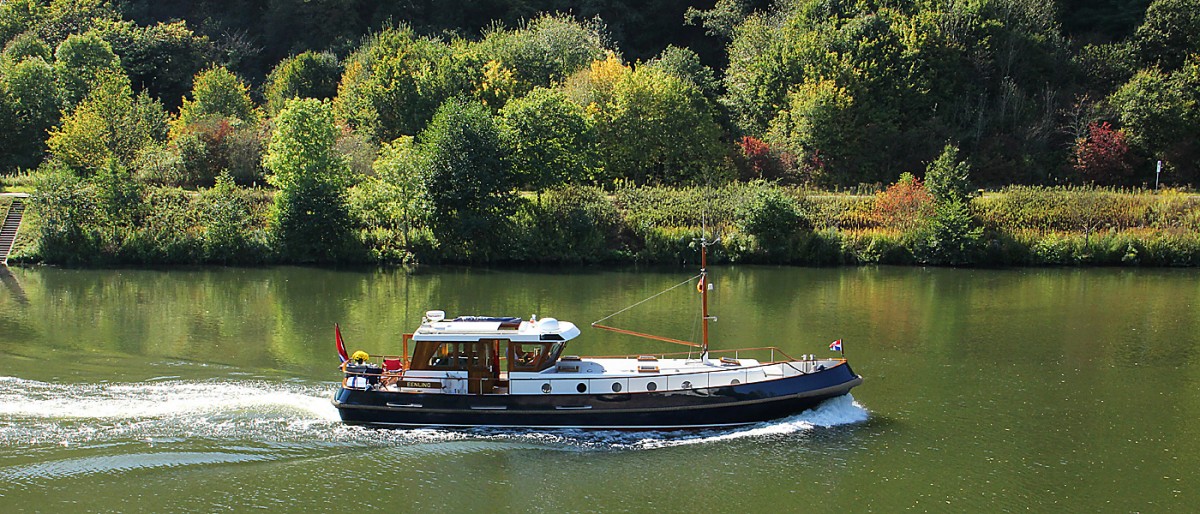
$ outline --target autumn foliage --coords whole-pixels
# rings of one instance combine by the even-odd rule
[[[909,173],[904,173],[900,180],[883,191],[876,194],[874,215],[881,225],[897,228],[908,229],[915,227],[934,214],[933,198],[927,190],[923,182]]]
[[[1105,185],[1118,185],[1125,184],[1131,180],[1134,171],[1131,161],[1130,150],[1124,131],[1114,130],[1108,122],[1096,123],[1089,124],[1087,137],[1077,140],[1074,151],[1074,167],[1086,180]]]

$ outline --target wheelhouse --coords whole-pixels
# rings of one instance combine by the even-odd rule
[[[466,379],[470,394],[488,394],[507,388],[509,373],[540,373],[554,368],[565,348],[567,341],[579,335],[579,329],[571,323],[558,321],[552,318],[523,320],[519,318],[500,318],[464,316],[446,320],[442,311],[429,311],[421,326],[412,334],[406,334],[405,340],[414,343],[411,356],[406,364],[405,377],[461,377]],[[421,380],[400,385],[403,386],[422,385]]]

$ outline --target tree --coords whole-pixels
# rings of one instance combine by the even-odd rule
[[[38,238],[39,252],[46,261],[72,264],[91,260],[97,252],[100,238],[95,230],[93,223],[97,216],[96,193],[92,185],[81,179],[69,170],[50,164],[35,185],[36,194],[31,196],[31,206],[40,218]]]
[[[688,7],[685,13],[685,24],[703,26],[706,30],[706,34],[728,40],[733,38],[737,28],[749,15],[751,0],[718,0],[713,8],[707,11],[699,10],[692,6]]]
[[[279,252],[288,259],[297,262],[330,262],[349,255],[353,250],[350,218],[345,198],[346,190],[350,180],[349,169],[345,159],[333,150],[338,134],[330,104],[316,99],[295,99],[288,102],[275,120],[275,127],[263,164],[269,172],[268,181],[279,189],[272,212],[270,228]]]
[[[702,63],[699,56],[692,50],[671,45],[667,47],[654,59],[646,64],[663,71],[668,74],[690,82],[698,88],[709,100],[715,100],[719,87],[719,83],[712,69]]]
[[[1136,30],[1133,40],[1143,66],[1147,68],[1156,67],[1165,72],[1170,72],[1183,66],[1189,55],[1200,53],[1200,12],[1193,0],[1154,0],[1145,11],[1145,21]]]
[[[338,119],[343,120],[353,129],[368,135],[374,141],[390,141],[402,135],[415,135],[426,125],[440,105],[452,96],[470,92],[474,78],[479,76],[480,63],[466,55],[464,42],[456,42],[454,46],[431,39],[419,37],[414,31],[406,27],[387,29],[375,35],[348,58],[334,104]]]
[[[379,183],[365,185],[359,195],[363,208],[359,211],[361,215],[372,218],[363,220],[366,224],[376,226],[392,226],[400,231],[402,243],[407,244],[407,234],[414,224],[421,216],[420,197],[422,189],[422,173],[425,168],[420,151],[413,136],[403,136],[391,142],[383,144],[377,158],[373,164],[373,169],[378,176]]]
[[[116,8],[110,0],[50,0],[49,5],[44,11],[44,15],[37,22],[35,28],[41,38],[51,45],[57,45],[67,39],[72,35],[84,34],[97,25],[106,21],[115,21],[120,18]]]
[[[738,207],[736,218],[742,231],[754,237],[762,249],[770,255],[784,251],[794,235],[803,230],[811,230],[811,223],[803,216],[795,199],[788,196],[776,186],[760,182],[753,185],[747,192],[747,197]]]
[[[55,61],[54,66],[62,96],[61,104],[68,111],[76,106],[96,84],[99,76],[112,72],[123,73],[119,59],[114,53],[110,45],[93,32],[82,35],[72,34],[60,43],[55,52]]]
[[[115,166],[126,167],[133,163],[141,149],[155,142],[164,140],[166,135],[167,116],[160,103],[152,99],[144,92],[134,97],[128,80],[122,73],[110,72],[96,77],[96,87],[80,105],[62,120],[62,125],[51,130],[47,144],[52,154],[81,175],[90,175],[104,168]]]
[[[40,23],[47,16],[45,4],[38,0],[10,0],[0,3],[0,44],[7,43],[19,34],[26,32]]]
[[[125,20],[98,23],[95,32],[112,46],[113,50],[120,58],[123,67],[129,75],[135,90],[145,90],[165,103],[171,109],[177,108],[185,94],[192,89],[194,76],[203,70],[216,48],[207,37],[193,33],[184,21],[158,24],[142,27]]]
[[[1098,123],[1089,124],[1087,137],[1077,140],[1074,150],[1074,169],[1090,181],[1107,185],[1121,185],[1130,183],[1134,171],[1129,146],[1125,140],[1125,134],[1119,130],[1114,130],[1108,122]]]
[[[1108,101],[1116,113],[1130,145],[1166,162],[1172,172],[1171,176],[1180,183],[1194,183],[1200,179],[1200,55],[1192,57],[1180,70],[1168,73],[1154,69],[1142,70],[1109,97]]]
[[[9,108],[4,118],[11,125],[1,129],[0,139],[6,151],[0,154],[0,169],[24,168],[29,169],[37,166],[41,161],[46,150],[46,132],[58,121],[59,113],[57,92],[54,87],[54,69],[39,57],[32,57],[10,66],[0,78],[0,104]]]
[[[829,184],[846,181],[828,175],[824,163],[830,163],[842,173],[846,173],[844,159],[858,151],[855,147],[862,137],[852,110],[856,100],[846,89],[829,80],[807,81],[799,85],[793,92],[788,94],[786,106],[770,123],[766,137],[768,142],[793,154],[803,162],[821,162],[822,166],[808,167],[806,179]]]
[[[232,262],[246,262],[248,254],[253,254],[254,243],[251,210],[251,202],[244,190],[238,188],[229,174],[222,174],[216,179],[214,187],[201,191],[200,210],[204,219],[203,248],[206,260],[226,264]]]
[[[249,88],[243,81],[227,69],[220,66],[215,66],[196,75],[191,100],[184,98],[176,126],[181,128],[205,120],[222,117],[233,118],[252,125],[258,122],[258,112],[249,95]]]
[[[480,55],[498,69],[511,73],[512,87],[510,98],[520,97],[538,87],[550,87],[589,65],[595,60],[603,57],[606,50],[604,28],[596,23],[582,24],[563,14],[542,14],[513,31],[497,29],[488,31],[478,46]],[[503,102],[489,104],[498,109],[503,106]]]
[[[559,90],[537,88],[524,97],[509,102],[500,112],[503,135],[511,154],[512,171],[521,185],[539,191],[565,183],[581,183],[591,179],[594,167],[594,142],[592,126],[582,107],[569,101],[565,93]]]
[[[721,141],[721,130],[714,118],[712,108],[698,88],[693,84],[651,67],[643,67],[620,77],[613,86],[612,100],[599,107],[597,127],[600,154],[608,177],[631,179],[638,183],[655,183],[675,184],[726,180],[730,168],[725,146]]]
[[[282,60],[271,72],[267,79],[265,91],[268,112],[274,116],[291,98],[302,98],[331,99],[337,95],[337,87],[342,70],[336,56],[328,52],[314,52],[310,51]]]
[[[51,62],[53,54],[49,46],[33,32],[25,32],[17,36],[3,46],[3,53],[0,57],[0,66],[7,68],[27,59],[32,58],[39,58],[46,62]]]
[[[422,169],[423,196],[430,208],[430,222],[440,240],[464,253],[461,257],[472,260],[486,260],[497,255],[505,238],[504,222],[513,209],[513,183],[499,130],[488,109],[480,103],[464,98],[456,98],[448,101],[439,108],[428,126],[419,136]]]
[[[910,173],[903,173],[897,182],[893,184],[883,191],[876,194],[874,200],[874,213],[881,224],[905,230],[910,230],[921,226],[934,212],[934,205],[933,200],[921,180]]]
[[[955,144],[947,144],[943,149],[941,155],[926,168],[925,179],[925,185],[935,203],[960,202],[966,202],[970,197],[971,192],[970,177],[970,163],[966,160],[958,161],[959,148]]]

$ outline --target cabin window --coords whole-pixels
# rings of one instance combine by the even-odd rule
[[[463,344],[459,342],[447,342],[439,345],[428,360],[426,369],[449,369],[453,370],[462,369],[464,362]]]
[[[499,361],[494,352],[495,341],[489,341],[441,342],[419,342],[413,356],[411,369],[418,370],[493,370]]]

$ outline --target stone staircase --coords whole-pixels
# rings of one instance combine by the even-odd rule
[[[18,232],[22,222],[25,205],[24,199],[19,197],[13,197],[11,205],[0,229],[0,257],[3,261],[3,265],[7,266],[9,257]]]

